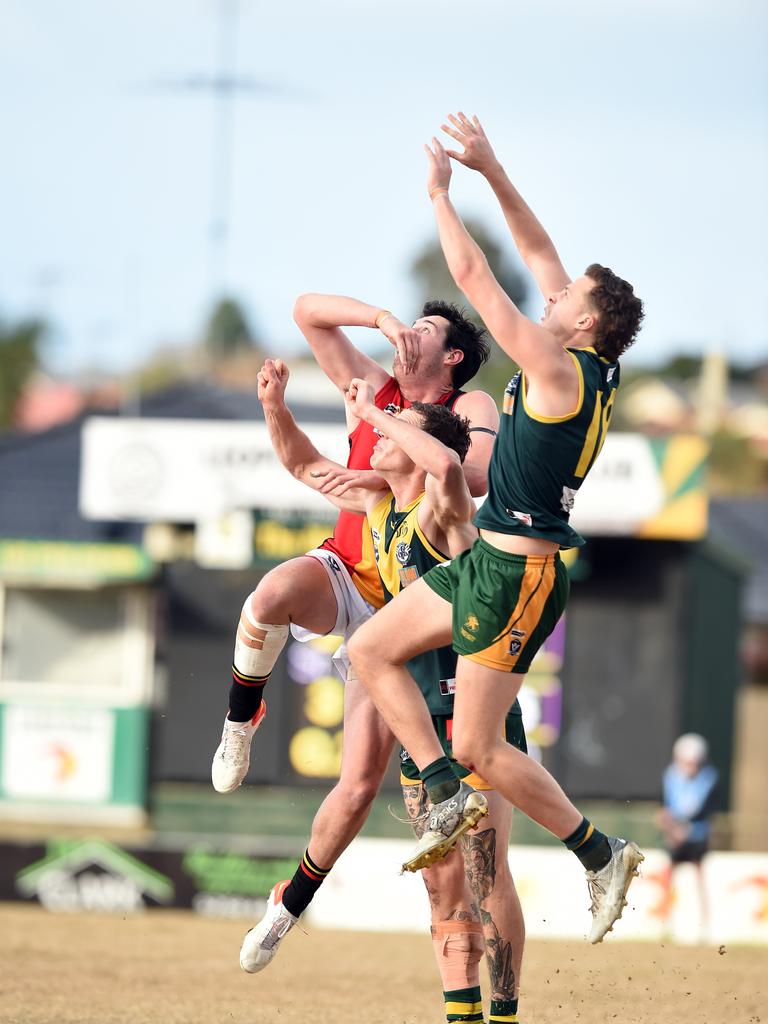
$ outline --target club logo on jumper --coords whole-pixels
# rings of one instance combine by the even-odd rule
[[[505,389],[502,412],[506,414],[511,414],[513,410],[516,394],[520,381],[520,372],[510,380]]]
[[[401,542],[396,545],[395,555],[398,562],[402,565],[407,565],[411,558],[411,546],[405,542]]]
[[[439,682],[439,691],[442,696],[449,696],[455,694],[456,686],[456,681],[454,677],[449,679],[441,679]]]
[[[407,566],[398,569],[398,573],[401,585],[401,589],[403,589],[414,582],[419,578],[419,572],[417,566]]]
[[[479,628],[479,620],[475,615],[470,613],[467,617],[463,625],[460,630],[461,635],[467,640],[474,641],[476,638],[475,634]]]
[[[532,525],[532,516],[528,513],[517,511],[507,508],[505,510],[508,515],[517,519],[530,528]]]
[[[394,415],[399,414],[401,410],[401,406],[394,403],[387,403],[383,411],[390,414]]]
[[[574,506],[576,491],[573,489],[563,485],[563,489],[560,504],[564,512],[570,514]]]

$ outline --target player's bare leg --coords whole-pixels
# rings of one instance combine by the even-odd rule
[[[485,948],[481,923],[465,875],[465,863],[457,851],[431,867],[422,871],[422,877],[429,897],[433,951],[441,978],[447,1020],[483,1020],[479,967]],[[412,785],[403,784],[403,797],[415,834],[419,838],[425,826],[427,813],[427,797],[425,788],[420,782]]]
[[[277,660],[287,641],[290,623],[294,622],[318,633],[328,633],[336,622],[336,600],[326,570],[316,558],[303,556],[283,563],[265,575],[244,603],[237,629],[228,711],[220,743],[212,762],[212,782],[217,791],[225,793],[233,791],[243,782],[249,767],[251,742],[266,713],[262,693]]]
[[[280,943],[307,907],[338,858],[363,827],[386,771],[395,739],[360,683],[350,670],[346,681],[342,764],[339,780],[320,806],[313,822],[310,843],[292,879],[279,882],[271,891],[265,916],[246,936],[241,948],[240,961],[242,968],[249,973],[259,972],[269,965],[277,953]]]
[[[508,851],[513,807],[497,793],[488,790],[485,794],[488,803],[489,813],[477,830],[462,837],[460,847],[473,900],[479,911],[484,937],[487,964],[491,983],[491,1017],[508,1017],[516,1015],[525,937],[525,925],[521,906],[509,866]]]
[[[598,943],[621,915],[628,888],[643,857],[635,844],[604,836],[581,815],[545,768],[502,741],[502,722],[520,687],[521,676],[484,667],[460,657],[457,665],[453,747],[456,759],[482,776],[499,793],[564,842],[578,856],[587,871],[593,921],[590,940]],[[428,828],[404,868],[415,871],[450,851],[458,835],[477,824],[483,814],[484,798],[451,775],[419,690],[404,663],[415,654],[450,642],[451,606],[420,580],[409,587],[357,632],[348,649],[357,672],[380,711],[419,768],[433,801]],[[447,788],[446,796],[433,794]],[[429,776],[438,783],[431,787]]]
[[[360,831],[367,818],[386,771],[394,743],[394,737],[354,673],[350,672],[347,679],[345,694],[343,751],[340,779],[320,806],[313,821],[309,850],[314,861],[329,870]]]
[[[589,823],[570,801],[552,776],[538,763],[501,739],[501,728],[508,709],[519,692],[523,677],[487,667],[461,657],[457,664],[453,744],[454,756],[481,776],[511,803],[558,837],[577,855],[586,869],[593,921],[590,942],[599,942],[622,914],[628,889],[643,857],[636,845],[614,837],[604,836]]]

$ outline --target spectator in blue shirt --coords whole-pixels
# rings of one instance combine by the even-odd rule
[[[665,845],[670,858],[670,867],[667,883],[671,891],[673,869],[679,864],[690,863],[696,866],[701,907],[702,926],[706,925],[706,904],[701,863],[709,847],[711,827],[710,820],[715,807],[718,772],[708,761],[709,754],[707,741],[696,733],[687,733],[676,739],[673,748],[672,763],[666,768],[663,778],[663,806],[657,820],[663,833]]]

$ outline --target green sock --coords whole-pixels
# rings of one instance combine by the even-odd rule
[[[612,855],[610,846],[606,836],[592,825],[584,816],[581,823],[576,830],[562,841],[579,859],[586,870],[591,871],[597,871],[604,867],[610,860]]]
[[[489,1018],[489,1024],[517,1024],[517,1016],[518,998],[508,1000],[491,1000]]]
[[[482,1024],[483,1019],[481,989],[479,985],[463,989],[444,992],[446,1019],[449,1024],[456,1022],[476,1022]]]
[[[450,761],[446,756],[442,756],[425,767],[419,774],[422,782],[426,788],[431,803],[436,804],[448,799],[458,792],[460,783],[454,771]]]

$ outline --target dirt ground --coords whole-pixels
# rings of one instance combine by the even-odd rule
[[[52,915],[33,905],[0,904],[0,1021],[4,1024],[266,1024],[360,1024],[439,1024],[443,1021],[441,996],[428,937],[318,931],[307,936],[294,929],[268,971],[256,976],[244,975],[237,964],[244,923],[204,919],[187,912],[157,911],[138,916]],[[692,947],[616,942],[600,945],[554,942],[530,942],[527,949],[519,1017],[523,1024],[595,1024],[599,1022],[696,1022],[700,1024],[768,1024],[768,958],[765,949]]]

